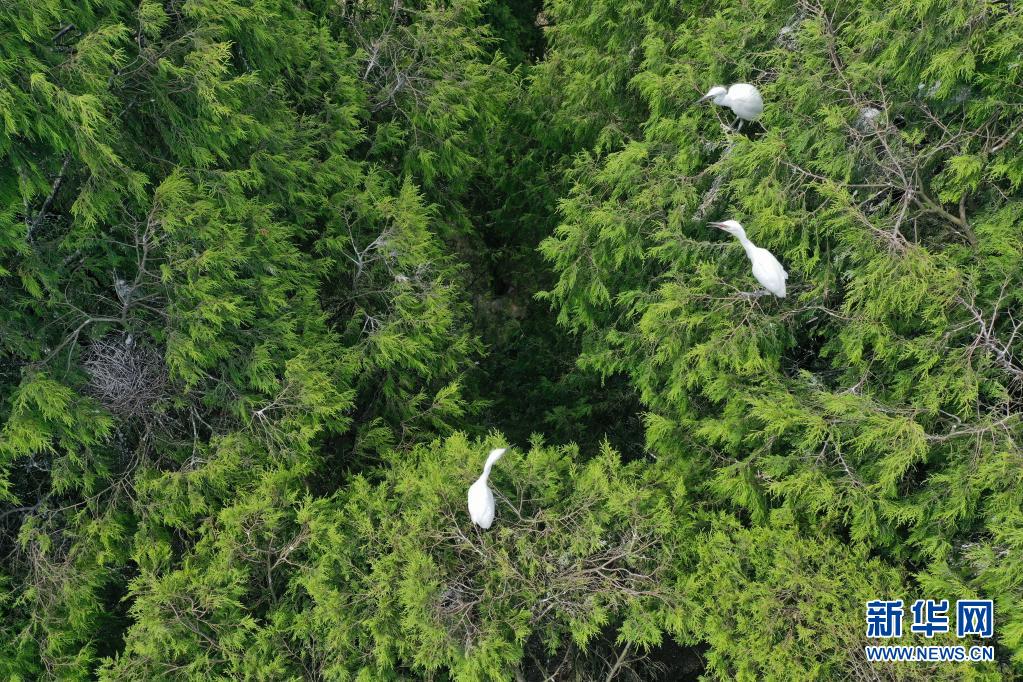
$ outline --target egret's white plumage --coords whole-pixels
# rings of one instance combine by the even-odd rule
[[[740,120],[740,128],[742,121],[754,121],[763,113],[764,105],[761,95],[755,86],[745,83],[736,83],[727,88],[719,85],[712,87],[698,102],[710,100],[717,105],[729,107]]]
[[[871,106],[867,106],[860,109],[858,117],[855,124],[857,130],[864,133],[868,132],[877,126],[882,112],[880,109]]]
[[[468,491],[468,506],[471,519],[477,525],[484,529],[489,529],[495,517],[496,505],[494,496],[487,483],[492,466],[497,462],[506,451],[505,447],[491,450],[485,464],[482,475],[471,485]]]
[[[756,280],[770,293],[783,299],[786,295],[786,282],[788,274],[780,263],[770,251],[755,245],[749,240],[741,224],[733,219],[720,222],[711,222],[710,224],[736,237],[744,249],[752,265],[752,273]]]

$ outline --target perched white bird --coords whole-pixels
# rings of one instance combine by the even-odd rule
[[[718,84],[711,88],[697,103],[709,100],[720,106],[725,106],[731,109],[738,119],[738,130],[740,130],[744,121],[753,121],[760,117],[764,109],[764,104],[761,95],[755,86],[745,83],[736,83],[727,88]]]
[[[487,484],[488,477],[493,466],[507,450],[503,448],[499,448],[491,451],[486,461],[482,474],[470,487],[468,491],[468,506],[471,519],[477,525],[484,529],[489,529],[494,521],[496,506],[494,495]]]
[[[770,293],[779,298],[784,298],[786,294],[786,282],[788,274],[780,263],[770,251],[755,245],[749,240],[741,224],[734,220],[728,220],[721,222],[711,222],[710,224],[736,237],[744,249],[752,265],[752,273],[755,278],[765,289],[764,293]]]
[[[858,131],[866,133],[877,126],[878,120],[883,111],[875,107],[869,106],[860,109],[858,117],[856,121],[855,126]]]

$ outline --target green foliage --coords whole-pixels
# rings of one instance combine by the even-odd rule
[[[307,636],[311,647],[329,646],[318,654],[331,664],[324,674],[337,679],[392,679],[403,669],[426,676],[444,668],[456,679],[506,679],[510,669],[544,670],[550,661],[568,660],[557,674],[588,676],[602,662],[588,653],[594,641],[612,627],[616,643],[644,649],[657,645],[681,621],[673,575],[690,534],[682,498],[663,488],[642,464],[622,465],[617,454],[607,446],[583,464],[574,448],[551,448],[535,443],[528,452],[511,451],[499,463],[490,481],[498,500],[498,524],[486,534],[472,524],[465,509],[465,491],[482,467],[482,453],[501,442],[495,437],[482,444],[457,436],[393,459],[385,479],[376,484],[357,478],[346,493],[322,507],[323,513],[311,526],[312,571],[301,583],[312,601]]]
[[[734,2],[486,1],[26,0],[0,6],[0,598],[0,675],[6,679],[209,680],[355,680],[998,679],[1023,674],[1023,320],[1023,156],[1020,152],[1020,11],[1010,2]],[[865,661],[864,601],[879,597],[995,600],[995,663],[885,666]],[[753,283],[745,254],[706,221],[734,217],[790,271],[788,298],[746,296]],[[754,82],[767,102],[763,119],[737,134],[725,109],[692,103],[714,83]],[[468,520],[465,495],[490,447],[515,444],[491,474],[499,516],[485,533]]]
[[[556,305],[562,325],[584,336],[582,363],[605,375],[627,372],[647,409],[647,444],[663,457],[681,455],[686,484],[699,498],[762,524],[779,508],[830,534],[862,544],[944,596],[979,594],[996,599],[1004,661],[1019,660],[1017,609],[1023,587],[1013,558],[1020,496],[1020,367],[1016,317],[1020,280],[1019,184],[1003,172],[1017,156],[1018,120],[1003,103],[1013,101],[1018,18],[1006,5],[965,3],[723,3],[689,11],[664,3],[646,11],[641,33],[630,21],[595,23],[612,7],[553,3],[554,54],[547,63],[570,58],[582,74],[626,38],[643,53],[606,70],[615,80],[593,93],[643,102],[629,107],[586,102],[592,148],[575,158],[572,189],[560,204],[562,221],[541,249],[560,277],[543,295]],[[743,296],[752,284],[744,253],[705,224],[709,219],[740,218],[754,242],[776,253],[790,273],[790,296],[783,300]],[[714,83],[755,82],[767,103],[762,125],[745,136],[731,131],[726,110],[688,104]],[[577,121],[579,97],[557,109]],[[578,87],[587,79],[563,67]]]
[[[870,558],[862,545],[849,547],[831,537],[801,531],[784,510],[777,511],[767,525],[745,530],[736,520],[724,516],[713,520],[714,530],[700,541],[699,562],[685,587],[693,602],[685,611],[690,629],[710,644],[707,659],[708,678],[726,680],[801,679],[998,679],[994,666],[972,666],[965,672],[959,664],[931,665],[880,664],[867,662],[863,647],[878,643],[864,637],[863,604],[877,598],[909,598],[912,594],[895,569],[876,558]],[[951,635],[941,635],[930,641],[907,630],[900,643],[911,646],[954,645],[957,640]]]
[[[477,404],[462,394],[463,376],[480,352],[459,278],[462,269],[441,237],[465,222],[458,195],[436,189],[465,185],[481,163],[484,135],[509,83],[500,55],[487,57],[473,30],[480,15],[476,5],[365,9],[366,16],[272,0],[184,3],[25,3],[0,10],[4,171],[0,175],[1,394],[0,493],[10,508],[2,513],[5,597],[0,608],[0,670],[5,677],[83,678],[98,674],[119,678],[203,677],[219,670],[277,680],[275,663],[252,663],[252,652],[277,650],[264,618],[289,617],[275,599],[262,604],[263,557],[300,524],[290,509],[317,487],[330,489],[383,451],[451,431]],[[419,90],[384,93],[359,40],[395,30],[388,77],[411,78]],[[282,558],[281,577],[267,572],[265,580],[285,582],[294,564]],[[449,220],[437,204],[455,207]],[[422,49],[409,63],[406,48]]]

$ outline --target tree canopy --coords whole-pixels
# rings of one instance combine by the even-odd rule
[[[21,0],[0,6],[0,651],[0,676],[14,680],[821,680],[1014,679],[1023,669],[1023,8],[1002,0],[620,2],[609,0],[130,0]],[[993,645],[994,662],[871,663],[864,607],[872,599],[992,599],[995,635],[985,640],[905,633],[899,644]],[[789,271],[787,298],[758,297],[743,248],[707,222],[733,218]],[[694,101],[715,84],[753,83],[766,102],[763,117],[737,131],[728,109]],[[465,496],[491,447],[511,447],[491,473],[498,520],[484,533],[469,521]]]

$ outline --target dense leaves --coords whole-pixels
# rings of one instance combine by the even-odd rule
[[[1020,581],[990,591],[991,572],[1016,574],[1021,501],[1019,324],[1016,311],[1021,282],[1018,157],[1020,82],[1014,49],[1021,21],[1011,7],[995,3],[759,3],[714,5],[663,17],[652,11],[643,30],[643,56],[613,82],[595,81],[600,98],[634,98],[647,106],[598,114],[596,138],[613,142],[576,158],[571,191],[561,203],[563,221],[542,247],[560,277],[545,295],[557,305],[561,321],[587,338],[581,362],[607,375],[627,371],[647,408],[647,444],[655,452],[682,460],[685,479],[697,495],[762,525],[777,507],[900,566],[933,593],[955,597],[984,594],[997,600],[1006,657],[1019,662]],[[705,226],[715,216],[741,219],[754,242],[777,253],[791,274],[789,299],[751,298],[748,265],[740,249]],[[768,104],[760,129],[747,136],[734,133],[719,109],[687,104],[713,82],[757,83]],[[603,10],[554,3],[555,22],[594,57],[605,53],[611,37],[589,29]]]
[[[0,7],[0,593],[0,673],[5,679],[658,680],[697,679],[1000,679],[1023,673],[1023,319],[1021,10],[1009,2],[652,2],[167,0],[138,2],[27,0]],[[865,660],[865,600],[993,598],[995,637],[996,662],[883,665]],[[734,217],[790,271],[788,298],[752,297],[748,262],[738,246],[705,223]],[[691,103],[713,83],[755,82],[767,102],[763,119],[737,134],[725,109]],[[470,524],[464,498],[490,447],[513,445],[492,474],[498,519],[487,533]],[[902,643],[961,643],[908,635]]]

